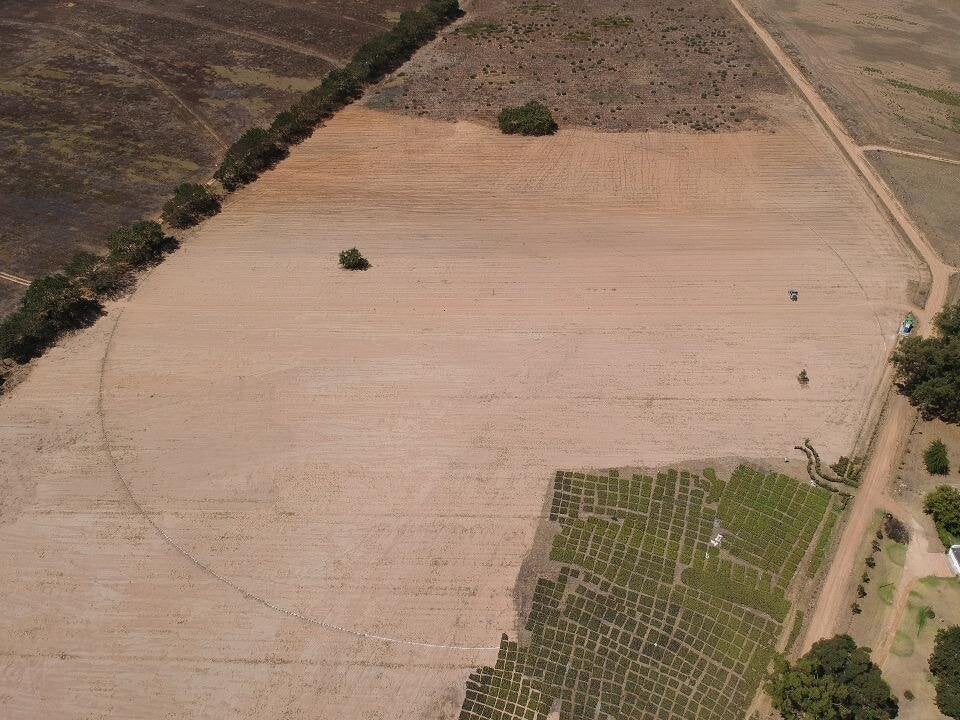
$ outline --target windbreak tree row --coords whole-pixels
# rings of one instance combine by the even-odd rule
[[[159,222],[141,221],[119,228],[107,240],[107,254],[77,253],[62,271],[37,279],[29,286],[18,310],[0,322],[0,357],[22,363],[40,355],[64,333],[90,325],[103,313],[102,302],[134,286],[136,271],[157,263],[178,244],[176,239],[165,234]],[[348,66],[330,72],[319,85],[301,96],[293,106],[279,113],[268,128],[251,128],[230,146],[214,176],[228,192],[250,183],[288,154],[289,147],[309,137],[319,124],[362,95],[364,87],[399,67],[420,47],[434,38],[440,29],[462,14],[458,0],[429,0],[420,10],[403,12],[395,25],[359,48]],[[208,186],[195,183],[181,183],[163,207],[162,219],[173,228],[186,229],[220,212],[221,200]]]

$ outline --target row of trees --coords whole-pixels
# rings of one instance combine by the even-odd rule
[[[0,322],[0,357],[25,362],[39,355],[65,332],[89,325],[103,312],[102,302],[132,287],[135,271],[160,261],[163,255],[176,247],[177,241],[165,234],[159,222],[143,221],[119,228],[108,238],[106,255],[79,252],[61,272],[37,279],[27,290],[17,311]],[[256,128],[247,131],[230,147],[214,175],[228,192],[251,182],[286,155],[290,146],[308,137],[320,123],[361,95],[365,85],[376,81],[405,62],[421,46],[433,38],[442,27],[462,14],[458,0],[428,0],[421,10],[404,12],[392,28],[363,45],[345,68],[331,71],[317,87],[302,95],[292,107],[278,114],[268,129]],[[173,228],[189,228],[221,211],[221,200],[208,186],[183,182],[163,206],[163,220]]]
[[[365,43],[346,67],[331,71],[319,85],[306,93],[290,108],[278,114],[268,129],[254,128],[244,133],[228,150],[222,163],[214,175],[229,192],[252,181],[287,155],[291,146],[309,137],[319,124],[360,96],[365,85],[375,82],[407,61],[419,47],[432,40],[443,26],[462,14],[458,0],[429,0],[421,10],[403,12],[394,27]]]
[[[108,253],[104,256],[84,252],[76,254],[62,272],[40,278],[29,285],[18,310],[0,322],[0,357],[25,362],[40,354],[64,332],[90,325],[102,312],[102,299],[114,296],[132,285],[135,271],[159,262],[164,254],[176,248],[176,240],[166,235],[158,222],[142,221],[118,229],[107,240]]]

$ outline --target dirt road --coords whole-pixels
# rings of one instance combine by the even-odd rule
[[[854,570],[860,541],[876,511],[882,505],[887,479],[893,474],[915,413],[905,398],[899,395],[892,395],[874,445],[874,452],[864,474],[862,483],[854,499],[838,550],[824,583],[815,612],[810,621],[803,647],[804,651],[817,640],[831,635],[840,614],[845,611],[848,601],[846,590],[849,577]],[[739,0],[729,0],[758,36],[798,90],[876,198],[930,268],[931,287],[925,306],[918,314],[922,322],[928,322],[945,303],[949,279],[953,269],[944,263],[909,217],[886,184],[869,163],[862,148],[850,137],[837,117],[796,65],[773,38],[748,12]],[[889,370],[884,377],[884,386],[893,379]]]
[[[938,162],[951,164],[960,165],[960,160],[919,152],[881,145],[863,145],[860,149],[865,152],[875,151],[907,156],[922,159]]]

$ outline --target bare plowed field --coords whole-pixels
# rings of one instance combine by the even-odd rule
[[[514,583],[541,517],[554,469],[643,465],[721,455],[781,458],[808,436],[828,461],[848,450],[877,380],[916,272],[914,263],[826,137],[798,102],[788,100],[776,133],[613,135],[577,130],[542,139],[514,139],[469,123],[445,124],[352,107],[233,201],[93,328],[55,348],[0,405],[0,482],[0,704],[10,720],[88,716],[190,718],[438,718],[456,715],[471,668],[495,661],[501,632],[515,626]],[[336,268],[336,251],[355,245],[373,262],[369,272],[347,273]],[[404,644],[356,634],[362,633],[461,649]],[[138,515],[131,496],[170,541]],[[812,381],[803,389],[795,377],[805,366]],[[800,302],[788,302],[787,288],[800,289]]]
[[[77,249],[99,249],[115,226],[154,211],[177,183],[209,176],[223,149],[247,128],[272,118],[276,111],[347,58],[365,40],[388,27],[393,12],[418,6],[418,0],[317,1],[297,4],[284,0],[237,0],[204,4],[182,0],[84,0],[72,3],[50,0],[5,0],[0,13],[0,257],[0,270],[30,279],[59,268]],[[0,277],[0,317],[12,309],[24,288]]]

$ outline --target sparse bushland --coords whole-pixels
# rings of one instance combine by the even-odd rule
[[[205,186],[195,183],[182,183],[176,187],[173,197],[163,206],[163,217],[166,222],[173,227],[182,229],[194,226],[203,220],[220,212],[221,206],[220,199]]]
[[[504,108],[498,116],[498,126],[504,134],[518,134],[530,136],[537,136],[552,135],[557,131],[558,127],[547,107],[536,101],[530,101],[524,106]]]
[[[945,547],[949,547],[960,538],[960,491],[947,485],[941,485],[927,495],[924,500],[924,511],[932,516],[940,538]]]
[[[955,626],[938,631],[935,640],[934,650],[929,659],[929,668],[935,680],[936,690],[936,703],[940,711],[945,715],[951,718],[960,719],[960,626]]]
[[[924,463],[929,473],[933,475],[948,475],[950,467],[948,452],[945,444],[939,439],[932,441],[924,453]]]
[[[897,380],[902,391],[927,419],[936,418],[953,423],[960,422],[960,303],[948,306],[935,317],[934,324],[940,336],[930,337],[911,336],[902,340],[891,358],[897,369]]]
[[[819,641],[792,666],[785,659],[776,661],[774,671],[768,682],[767,689],[775,707],[785,720],[833,719],[838,720],[887,720],[897,717],[898,706],[878,668],[871,660],[868,650],[857,646],[849,635],[838,635],[831,639]]]

